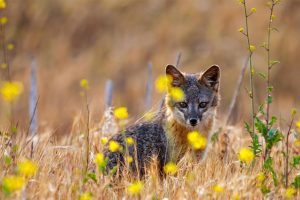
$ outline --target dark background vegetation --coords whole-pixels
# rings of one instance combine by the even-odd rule
[[[8,8],[0,14],[8,16],[9,21],[6,31],[7,40],[15,44],[14,52],[9,54],[13,79],[24,82],[25,91],[15,104],[14,113],[16,120],[20,121],[20,126],[25,126],[28,121],[28,101],[31,55],[35,56],[37,60],[39,102],[38,109],[39,126],[44,127],[54,127],[66,132],[74,119],[83,109],[83,100],[80,94],[79,80],[86,78],[90,83],[89,98],[94,122],[99,122],[102,116],[104,107],[104,91],[106,79],[114,80],[113,106],[127,106],[133,120],[139,118],[145,111],[145,93],[147,74],[147,62],[152,61],[154,69],[154,77],[164,73],[165,64],[175,63],[177,51],[182,53],[180,68],[187,72],[198,72],[214,64],[218,64],[222,69],[220,118],[225,115],[229,105],[239,73],[247,56],[246,38],[237,31],[239,27],[244,26],[243,9],[237,0],[94,0],[31,0],[23,1],[13,0],[8,2]],[[275,10],[276,19],[273,24],[278,28],[279,32],[274,32],[272,36],[271,51],[272,58],[281,61],[272,69],[272,83],[274,87],[274,98],[273,111],[287,120],[292,107],[299,107],[300,94],[299,85],[300,68],[298,64],[300,48],[300,0],[284,0]],[[265,72],[267,67],[266,52],[260,46],[267,38],[267,23],[269,11],[264,0],[249,1],[252,7],[256,7],[258,12],[250,17],[250,27],[252,43],[258,48],[254,55],[256,72]],[[247,74],[238,102],[239,112],[238,117],[244,121],[250,116],[249,111],[250,106],[246,91],[249,82]],[[261,103],[264,99],[265,83],[257,74],[255,79],[257,103]],[[0,107],[0,124],[7,124],[8,105],[1,100]],[[162,95],[154,91],[153,106],[158,105]],[[2,82],[5,76],[1,76]]]

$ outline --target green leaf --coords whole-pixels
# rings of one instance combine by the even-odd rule
[[[293,183],[291,184],[297,189],[299,189],[300,187],[300,175],[297,175],[295,178]]]
[[[266,185],[262,185],[260,188],[262,193],[264,194],[268,194],[270,191],[270,190]]]
[[[273,100],[272,96],[268,96],[267,99],[267,103],[270,104],[274,101]]]
[[[273,90],[273,86],[269,86],[268,88],[267,86],[267,91],[271,93]]]
[[[275,171],[273,167],[273,162],[271,157],[268,157],[265,161],[263,165],[263,168],[271,173],[275,187],[276,186],[278,185],[278,179]]]
[[[264,115],[265,114],[264,110],[264,106],[265,105],[261,104],[258,109],[261,114]]]
[[[259,140],[258,135],[255,134],[252,138],[251,144],[250,148],[252,149],[254,154],[255,154],[255,155],[257,158],[262,151],[261,148],[262,145],[259,143]]]
[[[89,181],[87,180],[92,180],[96,183],[97,182],[97,178],[95,173],[90,172],[90,173],[87,174],[83,181],[85,183]]]
[[[12,163],[12,157],[8,156],[10,155],[5,155],[4,157],[4,161],[7,166],[10,166]]]
[[[110,170],[110,175],[114,175],[117,171],[118,170],[118,166],[114,166],[113,169]]]
[[[267,136],[267,132],[268,130],[265,124],[257,117],[255,119],[255,126],[258,132],[260,133],[265,137],[266,134]]]
[[[295,167],[300,164],[300,155],[296,156],[293,157],[293,161],[292,165]]]
[[[251,134],[252,134],[252,132],[250,126],[247,122],[244,122],[244,126],[247,132]]]
[[[106,157],[104,161],[104,162],[101,163],[98,167],[99,171],[103,173],[106,171],[106,167],[108,163],[109,159]]]
[[[264,79],[266,79],[266,75],[265,74],[260,72],[261,73],[257,73]]]
[[[273,67],[272,66],[280,63],[280,61],[275,60],[271,60],[269,64],[269,67]]]
[[[277,121],[277,117],[276,116],[272,116],[270,123],[269,121],[269,126],[272,127]]]
[[[270,132],[269,130],[266,140],[267,145],[266,143],[267,150],[268,149],[270,149],[276,144],[283,139],[283,136],[281,132],[280,132],[276,129],[270,129]]]

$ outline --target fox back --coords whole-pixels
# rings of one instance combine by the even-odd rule
[[[166,68],[166,75],[171,78],[170,88],[175,88],[180,89],[183,93],[185,97],[178,101],[168,92],[165,98],[164,106],[156,117],[151,121],[139,123],[128,128],[123,132],[112,137],[110,141],[114,140],[123,147],[123,151],[111,152],[108,144],[105,146],[104,155],[108,158],[107,171],[109,171],[116,167],[121,171],[127,164],[126,159],[129,155],[134,160],[128,164],[132,171],[138,172],[142,177],[148,164],[155,157],[158,161],[160,173],[163,174],[163,168],[166,163],[171,161],[176,163],[188,150],[187,134],[192,131],[199,131],[209,142],[216,114],[216,110],[219,100],[219,90],[220,70],[218,66],[212,66],[203,73],[197,74],[187,74],[180,72],[175,66],[169,65]],[[126,137],[130,137],[134,139],[134,145],[126,145]],[[199,151],[199,155],[203,157],[203,151]]]

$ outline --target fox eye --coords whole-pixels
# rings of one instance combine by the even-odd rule
[[[187,108],[188,106],[186,102],[180,102],[179,105],[181,108]]]
[[[205,108],[206,107],[208,103],[206,102],[202,102],[199,104],[199,108]]]

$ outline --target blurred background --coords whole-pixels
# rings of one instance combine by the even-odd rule
[[[101,120],[104,109],[104,99],[105,83],[109,78],[114,82],[113,106],[126,106],[133,122],[146,112],[145,102],[147,73],[147,62],[153,63],[154,78],[164,73],[166,64],[175,64],[177,52],[181,52],[180,70],[187,72],[198,72],[204,70],[213,64],[218,64],[222,69],[220,119],[226,115],[241,69],[247,57],[246,38],[236,30],[244,26],[243,7],[235,0],[112,0],[38,0],[16,1],[7,1],[7,8],[0,12],[1,16],[7,16],[8,22],[5,32],[7,42],[13,43],[15,47],[8,55],[13,80],[21,81],[24,85],[24,92],[14,106],[14,115],[20,127],[26,127],[29,121],[28,104],[31,57],[35,56],[37,63],[37,77],[39,101],[38,106],[38,119],[40,127],[52,127],[59,130],[63,133],[68,132],[76,115],[80,114],[84,109],[84,101],[80,93],[79,81],[84,78],[89,81],[90,88],[88,92],[92,115],[92,121],[96,123]],[[300,67],[298,65],[298,58],[300,50],[300,0],[284,0],[275,9],[276,18],[273,25],[280,31],[272,33],[271,51],[272,59],[279,60],[280,64],[273,67],[271,78],[274,89],[274,101],[272,111],[288,121],[291,108],[299,108],[300,93],[299,86]],[[256,7],[258,11],[249,18],[252,43],[257,47],[254,56],[256,95],[256,104],[262,103],[265,96],[266,85],[263,79],[256,74],[267,70],[266,50],[259,47],[266,40],[269,10],[267,6],[267,0],[251,0],[249,8]],[[236,117],[244,121],[249,118],[249,100],[246,90],[249,85],[248,70],[238,100],[238,111]],[[9,112],[8,104],[0,100],[0,123],[2,127],[10,121],[6,118]],[[153,108],[158,106],[163,95],[154,91],[152,101]],[[2,70],[1,82],[5,80],[4,70]]]

